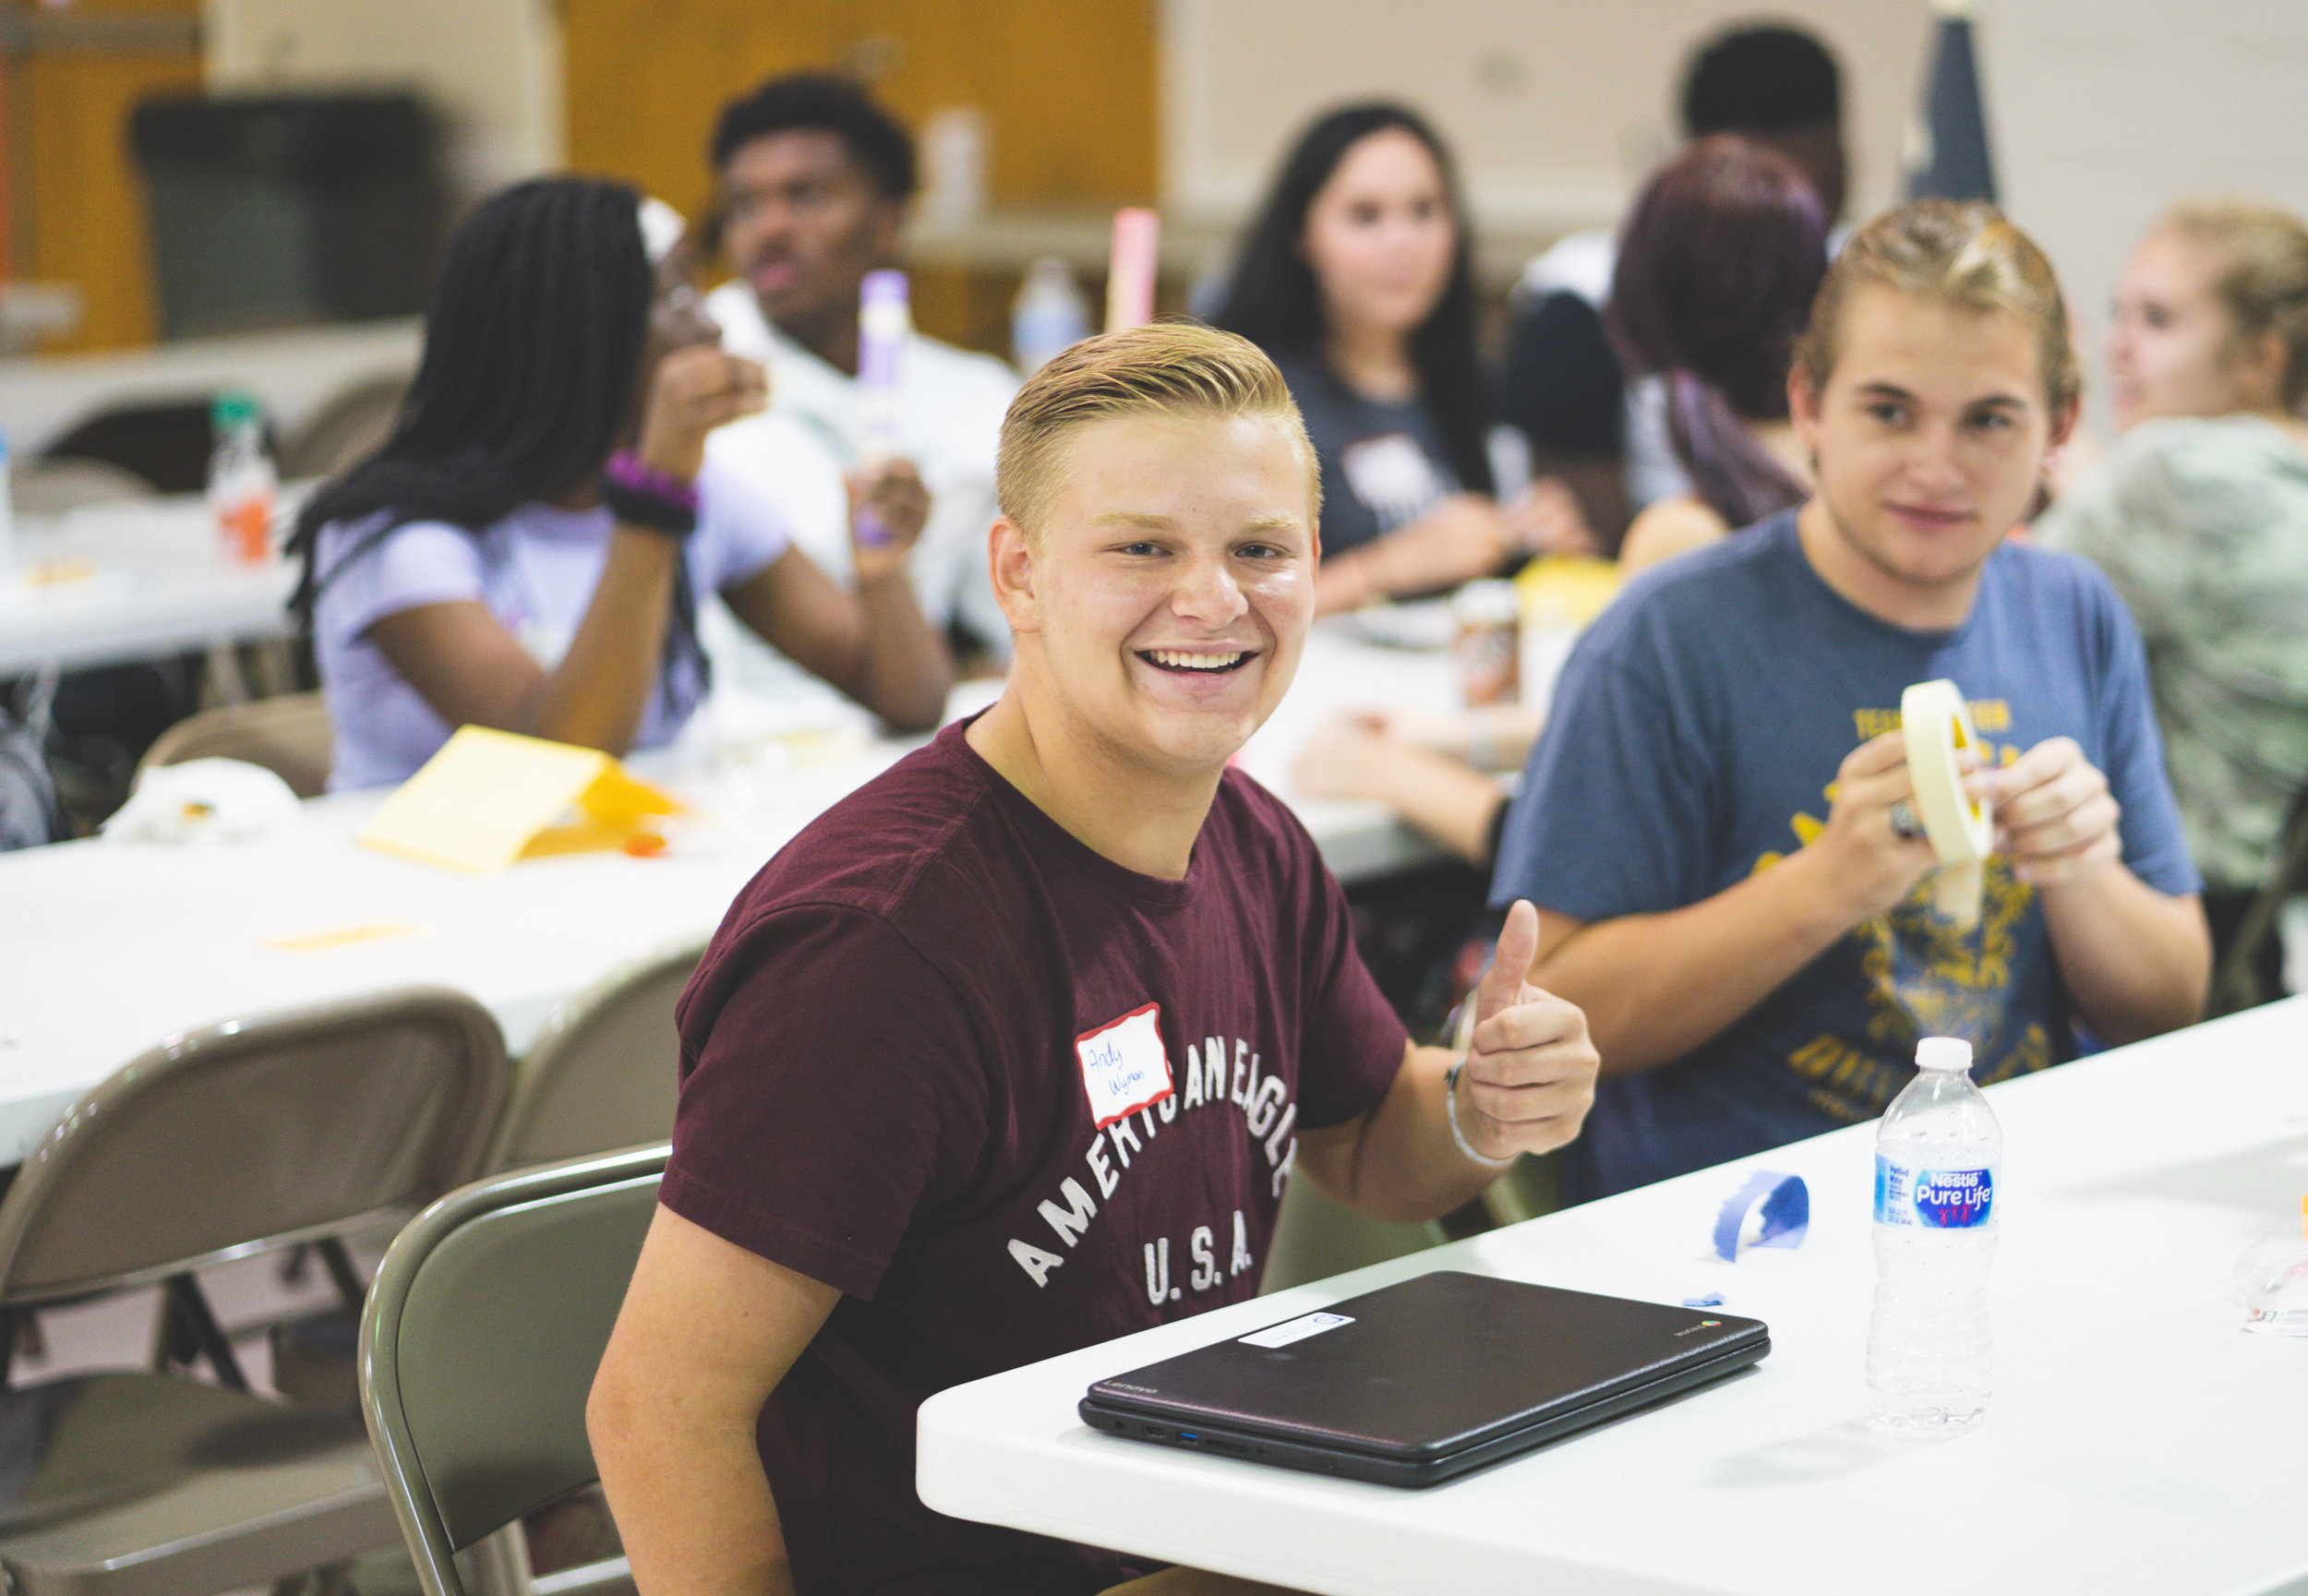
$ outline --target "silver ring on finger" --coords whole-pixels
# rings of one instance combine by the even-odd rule
[[[1910,804],[1904,799],[1896,800],[1890,806],[1889,816],[1891,829],[1900,838],[1911,840],[1921,838],[1926,834],[1926,828]]]

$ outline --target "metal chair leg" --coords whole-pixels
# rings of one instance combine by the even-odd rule
[[[361,1279],[345,1242],[338,1237],[328,1237],[313,1244],[345,1306],[356,1311],[362,1307],[367,1294],[367,1284]]]
[[[207,1358],[222,1384],[234,1390],[246,1391],[250,1387],[231,1344],[192,1275],[171,1276],[164,1284],[171,1313],[201,1355]]]
[[[470,1546],[458,1559],[466,1566],[468,1596],[532,1596],[533,1578],[523,1525],[517,1520]]]

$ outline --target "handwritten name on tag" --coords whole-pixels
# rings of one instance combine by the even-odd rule
[[[1086,1092],[1096,1127],[1101,1129],[1172,1096],[1172,1079],[1159,1026],[1159,1003],[1149,1003],[1076,1038],[1076,1046]]]

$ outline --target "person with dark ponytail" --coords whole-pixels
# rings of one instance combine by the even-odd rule
[[[1802,502],[1809,492],[1809,473],[1789,420],[1787,380],[1792,352],[1826,269],[1828,212],[1799,169],[1782,154],[1733,135],[1703,138],[1653,174],[1622,231],[1605,324],[1629,372],[1663,379],[1672,449],[1690,492],[1650,505],[1630,525],[1619,558],[1627,572],[1716,539]]]
[[[763,406],[766,381],[758,364],[722,353],[689,278],[693,258],[676,212],[618,184],[563,177],[522,183],[482,202],[452,238],[427,324],[419,371],[388,441],[307,502],[288,546],[306,565],[294,605],[308,622],[337,733],[332,789],[392,784],[411,774],[463,724],[518,731],[617,753],[670,740],[704,694],[710,674],[695,631],[699,594],[716,591],[763,638],[901,729],[927,729],[941,716],[952,665],[916,606],[903,566],[927,511],[920,479],[901,464],[852,483],[853,510],[870,505],[875,538],[858,542],[859,591],[845,593],[789,544],[776,509],[703,461],[711,429]]]
[[[1319,455],[1323,490],[1318,606],[1326,613],[1377,598],[1432,591],[1497,572],[1517,550],[1526,551],[1548,536],[1547,510],[1573,515],[1567,494],[1518,505],[1510,517],[1495,505],[1487,446],[1487,383],[1478,367],[1470,233],[1446,148],[1424,120],[1404,107],[1382,102],[1348,106],[1322,116],[1300,137],[1250,231],[1213,324],[1257,342],[1283,371]]]

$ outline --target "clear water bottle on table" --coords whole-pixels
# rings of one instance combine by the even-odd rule
[[[1991,1386],[1991,1341],[1987,1291],[1998,1230],[1997,1188],[2002,1137],[1992,1110],[1967,1074],[1973,1059],[1969,1044],[1957,1038],[1927,1038],[1917,1046],[1917,1075],[1884,1113],[1878,1137],[1873,1228],[1879,1280],[1866,1353],[1871,1423],[1881,1432],[1924,1436],[1962,1433],[1984,1416]]]

